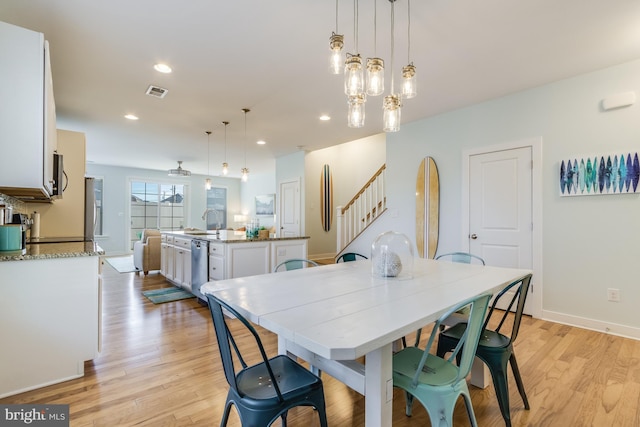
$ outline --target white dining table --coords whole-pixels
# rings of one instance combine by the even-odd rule
[[[511,283],[531,273],[531,270],[462,264],[415,258],[410,278],[384,278],[372,274],[370,260],[364,260],[205,283],[201,288],[202,294],[212,294],[223,300],[252,322],[276,334],[280,353],[294,355],[332,376],[365,396],[365,423],[366,427],[391,426],[393,386],[392,373],[392,358],[394,342],[434,321],[449,308],[466,299],[487,292],[495,293]],[[356,361],[363,356],[365,364]]]

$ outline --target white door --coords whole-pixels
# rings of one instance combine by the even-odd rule
[[[469,159],[469,251],[482,257],[489,266],[533,269],[532,174],[532,147],[522,147],[472,155]],[[529,295],[525,309],[526,313],[531,314],[531,299]],[[504,300],[511,300],[505,296]]]
[[[288,181],[280,183],[279,212],[279,237],[298,237],[301,235],[300,220],[300,179]]]

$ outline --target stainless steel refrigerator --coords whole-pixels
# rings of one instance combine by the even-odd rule
[[[84,218],[84,237],[85,241],[94,241],[96,234],[96,228],[99,222],[99,216],[98,201],[96,195],[96,179],[88,176],[85,180],[85,195]]]

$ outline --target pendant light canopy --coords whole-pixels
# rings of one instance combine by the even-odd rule
[[[242,175],[241,179],[244,183],[248,181],[249,170],[246,166],[246,154],[247,132],[247,114],[251,110],[247,108],[243,108],[242,110],[244,113],[244,166],[241,170]]]
[[[182,168],[182,161],[177,161],[178,165],[178,169],[171,169],[167,172],[169,176],[178,177],[184,177],[191,176],[191,172]]]
[[[222,164],[222,172],[225,177],[228,173],[228,164],[226,158],[227,160],[227,125],[230,123],[227,121],[223,121],[225,131],[224,142],[224,161]]]

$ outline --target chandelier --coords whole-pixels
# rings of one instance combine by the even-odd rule
[[[329,68],[331,73],[339,75],[343,63],[344,81],[344,91],[347,98],[348,111],[347,120],[348,126],[354,128],[363,127],[365,122],[365,105],[368,97],[382,95],[385,90],[385,64],[383,59],[377,56],[377,0],[373,0],[374,4],[374,18],[373,31],[374,48],[373,57],[367,58],[365,67],[363,67],[363,61],[358,49],[358,16],[359,0],[354,0],[354,20],[353,31],[354,53],[346,53],[343,57],[342,52],[344,45],[344,35],[338,34],[338,0],[336,0],[336,26],[330,38],[330,48],[331,52]],[[411,60],[411,49],[410,38],[411,34],[410,17],[411,13],[410,4],[411,0],[407,0],[407,40],[408,64],[402,68],[402,84],[400,93],[395,93],[394,80],[395,21],[395,4],[397,0],[388,0],[391,4],[390,16],[391,20],[391,32],[390,36],[391,48],[390,64],[391,74],[390,92],[383,98],[383,128],[385,132],[397,132],[400,128],[401,109],[403,99],[409,99],[416,96],[416,68]]]

